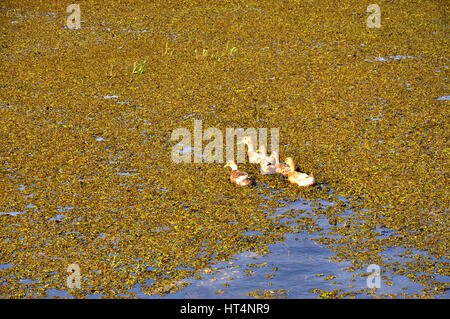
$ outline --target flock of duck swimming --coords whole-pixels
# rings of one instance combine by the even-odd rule
[[[245,136],[238,144],[246,144],[248,148],[247,155],[250,163],[260,165],[260,170],[262,175],[271,174],[280,174],[287,177],[288,181],[299,186],[310,186],[315,184],[315,179],[312,173],[309,175],[305,173],[297,172],[295,169],[295,164],[292,157],[288,157],[285,159],[285,163],[280,163],[278,157],[278,153],[274,151],[268,157],[266,149],[263,145],[256,152],[253,138],[249,136]],[[247,172],[239,171],[235,162],[232,160],[227,162],[227,163],[224,167],[231,167],[230,181],[235,184],[241,186],[248,186],[254,184],[254,180],[250,178]]]

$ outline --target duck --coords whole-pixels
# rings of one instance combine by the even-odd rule
[[[262,158],[260,162],[260,171],[262,175],[276,174],[276,164],[277,158],[276,156],[277,154],[274,150],[269,157],[267,155],[265,146],[260,146],[259,151],[262,157]]]
[[[289,157],[285,159],[286,165],[287,163],[290,167],[291,171],[287,173],[286,177],[288,178],[288,181],[299,186],[311,186],[315,184],[315,178],[313,174],[312,173],[308,175],[308,174],[295,171],[295,164],[292,158],[293,157]]]
[[[229,167],[231,168],[230,181],[235,184],[239,186],[249,186],[254,184],[253,180],[250,178],[247,172],[239,171],[237,167],[237,164],[232,160],[227,162],[227,164],[223,167]]]
[[[260,145],[260,146],[257,151],[257,152],[260,156],[263,159],[267,157],[267,150],[265,146],[264,145]]]
[[[284,176],[287,177],[287,173],[291,172],[291,167],[286,163],[280,163],[278,153],[275,151],[273,151],[271,155],[275,160],[275,165],[276,173]]]
[[[255,150],[255,144],[254,139],[250,136],[245,136],[241,141],[236,144],[246,144],[248,147],[248,151],[247,153],[249,161],[252,164],[260,164],[262,157],[260,153],[256,151]]]

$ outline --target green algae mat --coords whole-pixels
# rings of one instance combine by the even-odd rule
[[[381,11],[379,27],[369,27],[367,7],[373,2],[357,1],[79,1],[80,28],[68,28],[68,3],[60,1],[1,1],[0,14],[0,298],[46,298],[50,290],[64,291],[80,299],[96,294],[114,298],[136,296],[130,290],[138,283],[147,296],[162,296],[184,289],[188,277],[200,278],[220,261],[225,261],[242,252],[269,253],[268,245],[282,241],[292,227],[269,216],[278,208],[299,198],[332,201],[337,204],[315,212],[330,219],[330,230],[320,230],[311,218],[293,216],[297,231],[317,231],[317,241],[335,252],[335,261],[351,261],[350,273],[374,263],[424,286],[420,294],[402,296],[430,298],[445,294],[448,289],[449,264],[448,173],[449,164],[448,3],[444,1],[376,1]],[[292,155],[301,171],[313,172],[319,184],[309,188],[295,187],[279,176],[260,175],[258,167],[247,163],[238,165],[256,179],[257,187],[241,188],[231,184],[224,163],[176,163],[170,158],[175,144],[170,135],[178,128],[194,129],[194,120],[201,120],[204,131],[211,126],[225,133],[227,128],[279,128],[280,159]],[[404,247],[409,261],[400,263],[382,257],[380,253],[393,247]],[[336,291],[317,291],[317,297],[367,296],[370,292],[360,290],[346,296]],[[79,266],[80,285],[70,285],[68,280],[74,264]],[[379,229],[388,229],[392,235],[380,238]],[[276,297],[267,292],[260,294],[249,292],[249,296]],[[342,215],[349,204],[355,213],[350,216]],[[350,204],[338,200],[341,195],[349,199]]]

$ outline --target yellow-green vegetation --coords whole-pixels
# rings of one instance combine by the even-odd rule
[[[287,293],[284,289],[270,290],[258,289],[256,290],[251,292],[247,294],[247,296],[256,298],[261,299],[274,299],[287,298]]]
[[[50,288],[66,290],[67,265],[78,262],[81,270],[81,288],[68,291],[79,299],[98,292],[108,297],[134,296],[127,291],[139,282],[145,294],[167,294],[184,288],[186,278],[203,274],[215,264],[243,251],[268,252],[267,245],[281,240],[290,226],[267,216],[284,202],[299,198],[335,200],[336,205],[327,210],[318,208],[315,214],[327,214],[334,238],[320,232],[317,240],[336,251],[335,260],[351,261],[355,270],[374,263],[425,285],[421,298],[442,294],[449,287],[434,277],[438,275],[448,276],[448,262],[432,260],[449,256],[448,198],[448,101],[435,99],[448,94],[446,83],[448,59],[448,5],[443,1],[377,1],[382,13],[380,30],[366,27],[366,1],[317,1],[81,1],[81,30],[66,29],[66,1],[2,1],[0,12],[0,212],[26,212],[18,215],[0,214],[0,263],[12,266],[0,269],[0,296],[9,298],[44,297]],[[290,185],[280,177],[258,175],[259,169],[248,164],[239,166],[257,179],[257,188],[238,188],[229,182],[229,171],[222,168],[223,164],[175,164],[170,160],[171,132],[178,127],[193,128],[192,114],[203,121],[203,127],[280,128],[280,157],[293,156],[303,172],[312,172],[322,186],[304,189]],[[389,263],[379,253],[394,246],[414,249],[408,263]],[[306,216],[295,223],[295,231],[321,230]],[[315,290],[319,298],[354,297],[337,289],[330,291]],[[249,295],[266,298],[286,296],[285,290],[256,291]],[[355,215],[341,217],[347,205],[335,196],[349,196]],[[379,239],[379,229],[391,229],[395,235]],[[201,55],[215,57],[199,61],[194,49]],[[258,230],[256,235],[242,234]],[[417,252],[426,251],[431,258]]]
[[[144,69],[147,62],[145,59],[143,62],[137,62],[135,61],[133,65],[133,74],[142,74],[144,73]]]
[[[228,55],[230,57],[234,57],[239,49],[235,47],[228,48],[228,44],[227,43],[225,50],[222,52],[219,51],[219,49],[214,50],[213,49],[211,53],[208,49],[203,49],[199,52],[198,48],[194,50],[195,54],[195,58],[198,60],[201,60],[209,58],[217,60],[220,63],[221,59]]]

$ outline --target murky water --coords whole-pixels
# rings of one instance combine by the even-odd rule
[[[360,293],[352,295],[357,298],[371,298],[376,295],[399,294],[406,293],[406,295],[419,294],[424,287],[411,281],[405,276],[396,275],[380,266],[381,277],[375,278],[369,282],[367,276],[360,276],[364,273],[369,274],[371,270],[365,269],[354,272],[345,271],[345,267],[353,266],[350,262],[337,262],[329,260],[334,256],[334,252],[314,240],[316,233],[306,231],[286,234],[285,241],[269,245],[270,253],[262,255],[249,251],[238,254],[232,261],[218,263],[211,269],[202,274],[202,279],[190,278],[184,281],[190,285],[179,291],[162,296],[158,295],[150,296],[142,292],[140,284],[136,284],[129,292],[136,292],[136,297],[141,298],[252,298],[257,295],[261,295],[266,292],[273,296],[281,298],[317,298],[319,294],[315,290],[331,291],[338,289],[342,292],[369,291],[372,294]],[[322,206],[331,206],[335,203],[323,200],[317,202],[300,199],[278,210],[274,216],[278,216],[293,209],[297,211],[299,217],[306,216],[311,216],[313,209]],[[399,257],[406,249],[399,247],[393,247],[381,255],[396,261],[405,261],[405,257]],[[46,292],[50,297],[54,296],[70,298],[69,292],[53,289]],[[318,217],[316,221],[318,226],[327,231],[330,227],[328,219],[324,217]],[[379,280],[379,289],[369,289],[368,285]],[[102,294],[92,294],[87,298],[101,298]],[[448,291],[438,298],[450,298]],[[436,279],[446,282],[450,282],[449,277]],[[389,231],[384,231],[383,236],[389,236]],[[353,213],[349,208],[345,214]],[[389,281],[384,281],[384,276],[388,277]]]
[[[368,268],[359,271],[351,272],[344,269],[352,266],[351,262],[337,262],[329,260],[335,255],[333,251],[314,240],[317,236],[317,232],[300,231],[285,234],[285,240],[275,244],[269,245],[270,253],[262,255],[249,251],[238,254],[230,261],[218,263],[201,274],[203,278],[199,279],[193,277],[183,281],[189,285],[177,292],[164,295],[148,295],[143,292],[140,285],[136,284],[129,292],[136,292],[136,297],[141,298],[251,298],[268,292],[272,297],[287,298],[315,298],[319,296],[317,290],[330,291],[339,289],[340,293],[361,291],[350,295],[359,298],[371,298],[376,295],[383,296],[389,294],[419,294],[425,287],[420,284],[410,281],[406,276],[396,275],[390,271],[379,267],[382,277],[373,278],[369,283],[366,276],[360,275],[372,273]],[[335,205],[327,200],[313,201],[299,199],[278,210],[274,216],[279,216],[291,210],[296,211],[298,217],[314,217],[317,226],[321,227],[323,232],[330,230],[329,218],[312,214],[314,209]],[[407,258],[403,254],[406,249],[399,247],[393,247],[381,253],[383,258],[401,262],[405,262]],[[47,293],[49,297],[73,298],[69,292],[51,288]],[[379,279],[379,289],[369,289],[368,285]],[[390,236],[390,230],[383,229],[381,237]],[[74,207],[60,207],[59,212],[64,213]],[[101,298],[103,294],[91,294],[87,298]],[[450,292],[448,291],[437,298],[450,298]],[[60,221],[67,216],[61,214],[52,219]],[[436,279],[445,282],[450,282],[449,277],[441,277]],[[1,264],[0,269],[15,266],[10,264]],[[353,213],[351,209],[347,209],[343,214],[347,216]],[[7,212],[12,215],[26,212]],[[348,201],[343,197],[339,198],[343,201]],[[425,256],[427,252],[420,252]],[[389,280],[385,281],[386,276]]]
[[[290,37],[293,40],[297,35],[300,36],[299,42],[305,41],[305,46],[292,42],[284,45],[284,39],[275,38],[267,41],[267,43],[252,42],[251,40],[270,39],[269,34],[261,34],[261,37],[249,38],[245,43],[245,36],[239,35],[235,45],[239,45],[239,53],[244,54],[247,49],[245,59],[258,61],[260,58],[264,65],[271,55],[276,56],[277,63],[265,64],[266,69],[261,76],[256,73],[248,82],[261,81],[264,83],[265,79],[272,83],[290,83],[292,81],[293,85],[264,84],[264,86],[249,89],[246,85],[248,78],[245,76],[243,77],[234,71],[229,73],[236,79],[232,83],[237,83],[236,86],[230,86],[231,97],[213,95],[224,88],[214,85],[214,81],[208,80],[203,84],[200,79],[205,78],[202,68],[208,70],[208,64],[197,61],[192,66],[190,63],[194,60],[194,50],[209,46],[211,48],[220,48],[225,45],[225,40],[220,45],[208,42],[210,39],[201,39],[204,37],[174,20],[173,30],[160,30],[172,43],[177,50],[174,57],[184,58],[188,66],[184,71],[188,76],[191,69],[199,69],[199,87],[191,87],[188,85],[184,91],[189,92],[192,91],[196,95],[204,90],[211,93],[211,100],[205,99],[200,102],[198,100],[194,101],[200,105],[199,109],[186,109],[182,116],[176,116],[171,121],[183,123],[179,125],[186,125],[186,120],[205,120],[207,117],[204,115],[216,110],[221,113],[221,100],[225,105],[234,105],[243,106],[244,109],[249,103],[252,103],[248,97],[242,97],[243,105],[238,104],[240,103],[233,94],[243,94],[251,91],[252,96],[257,97],[259,108],[273,117],[272,110],[279,108],[278,101],[282,101],[290,107],[293,102],[291,97],[304,95],[305,90],[314,92],[314,96],[304,96],[306,101],[313,105],[319,105],[323,96],[326,96],[330,92],[336,93],[339,97],[338,105],[345,103],[343,101],[356,101],[352,103],[364,106],[368,95],[365,93],[373,89],[372,83],[365,88],[367,91],[360,95],[351,92],[366,83],[353,83],[355,61],[341,60],[341,57],[356,57],[364,66],[360,70],[364,70],[367,66],[379,67],[381,71],[383,67],[398,67],[402,72],[398,71],[394,77],[389,74],[387,80],[392,77],[396,82],[383,81],[384,74],[377,83],[386,83],[374,92],[385,92],[376,98],[380,106],[392,106],[378,113],[376,106],[367,110],[367,120],[370,125],[366,125],[366,128],[378,131],[372,131],[372,136],[376,136],[381,152],[383,152],[383,147],[393,146],[382,155],[390,154],[401,155],[401,150],[398,149],[398,144],[392,143],[391,133],[393,136],[403,136],[403,130],[393,130],[392,127],[386,129],[389,134],[382,134],[383,130],[379,130],[389,118],[386,115],[390,115],[389,110],[394,109],[398,106],[389,100],[390,96],[397,97],[398,88],[394,86],[398,83],[409,92],[405,95],[405,99],[401,101],[404,106],[410,104],[415,107],[418,106],[416,100],[410,103],[406,96],[422,89],[424,92],[420,92],[420,96],[431,96],[431,99],[439,101],[436,104],[442,105],[450,99],[450,95],[444,90],[430,94],[428,85],[423,86],[421,82],[430,83],[430,78],[423,75],[432,74],[431,79],[435,79],[435,72],[445,72],[448,69],[447,65],[442,65],[442,62],[430,63],[429,69],[420,64],[420,81],[414,80],[414,77],[404,75],[404,70],[408,70],[408,63],[422,63],[425,58],[430,59],[430,52],[438,52],[434,46],[427,49],[429,52],[415,48],[415,45],[410,48],[411,38],[407,38],[408,50],[402,50],[398,38],[391,40],[385,37],[386,42],[395,45],[386,48],[386,50],[380,50],[385,53],[378,55],[378,48],[375,48],[373,42],[364,35],[356,39],[350,47],[337,54],[331,49],[335,49],[334,39],[322,38],[326,32],[324,32],[324,26],[321,22],[317,28],[318,32],[312,32],[311,27],[307,30],[298,29]],[[320,237],[317,232],[301,231],[301,232],[289,232],[284,235],[284,241],[269,245],[270,253],[263,255],[250,251],[243,252],[233,257],[231,261],[216,263],[212,268],[204,269],[204,273],[201,273],[202,278],[194,277],[183,280],[188,283],[188,286],[174,293],[169,293],[166,295],[148,295],[143,292],[140,285],[135,285],[131,292],[136,292],[136,296],[140,298],[251,298],[251,297],[267,295],[284,298],[316,298],[320,296],[320,291],[360,292],[353,295],[358,298],[372,297],[373,295],[383,296],[387,294],[406,294],[406,296],[420,294],[424,286],[413,282],[405,276],[392,273],[392,271],[381,268],[380,288],[369,295],[367,277],[362,273],[367,272],[367,265],[363,265],[364,269],[351,272],[344,269],[353,265],[351,262],[337,262],[332,260],[336,253],[314,239]],[[111,77],[97,82],[82,82],[74,86],[86,100],[82,100],[83,104],[89,105],[90,103],[84,103],[91,95],[87,89],[88,85],[93,83],[99,86],[92,94],[96,102],[104,102],[105,110],[109,110],[107,103],[114,104],[112,109],[115,113],[117,110],[125,110],[126,107],[145,110],[151,108],[155,114],[164,109],[164,105],[178,105],[186,97],[175,95],[172,100],[171,93],[176,93],[175,88],[173,91],[158,90],[167,95],[164,100],[155,99],[156,94],[152,92],[153,82],[161,82],[161,87],[181,87],[180,82],[177,82],[179,78],[188,83],[191,81],[189,76],[183,77],[169,68],[167,74],[174,74],[173,77],[166,77],[166,69],[159,70],[161,64],[174,65],[173,61],[166,59],[167,47],[162,56],[153,57],[156,63],[149,65],[145,75],[146,79],[154,76],[147,84],[142,78],[131,78],[132,81],[128,83],[129,74],[124,75],[120,65],[128,66],[130,69],[134,62],[140,62],[148,51],[140,51],[141,45],[134,45],[136,37],[147,34],[150,39],[155,38],[156,32],[152,26],[133,26],[131,29],[119,23],[113,29],[102,24],[99,26],[87,20],[82,20],[84,30],[97,31],[98,40],[95,38],[90,45],[88,42],[82,42],[90,52],[95,51],[95,48],[105,45],[110,41],[109,32],[120,35],[129,34],[133,39],[132,41],[119,41],[116,39],[109,49],[114,48],[120,49],[112,54],[117,54],[115,59],[108,59],[103,51],[95,59],[90,55],[90,61],[102,62],[100,69],[94,72],[108,73],[111,72]],[[59,101],[48,98],[51,96],[56,97],[62,94],[61,87],[53,91],[50,89],[55,85],[45,77],[47,70],[54,70],[54,64],[50,63],[50,66],[40,65],[40,60],[46,61],[37,55],[61,55],[58,61],[64,61],[64,58],[70,57],[63,54],[64,48],[70,48],[74,46],[71,38],[64,34],[57,42],[52,41],[47,42],[38,41],[30,47],[23,39],[12,41],[12,44],[20,44],[9,49],[9,45],[0,54],[9,70],[33,70],[33,72],[16,72],[11,73],[17,81],[7,81],[11,83],[2,88],[5,89],[5,97],[18,89],[20,94],[28,97],[29,90],[33,93],[29,97],[33,98],[25,101],[32,104],[26,106],[35,111],[40,111],[42,102],[41,97],[45,98],[46,103],[51,103],[54,108],[49,111],[48,116],[56,125],[67,125],[70,121],[65,122],[59,117],[52,118],[55,114],[62,114],[68,110],[68,105],[61,105]],[[297,152],[299,143],[303,143],[308,146],[313,143],[321,155],[321,163],[326,163],[327,156],[322,154],[328,154],[328,148],[322,147],[327,144],[320,137],[324,136],[322,129],[315,129],[335,126],[334,122],[330,125],[330,118],[337,120],[336,114],[332,114],[327,111],[330,109],[327,104],[325,108],[321,110],[320,125],[310,128],[311,133],[307,136],[300,134],[294,138],[302,142],[292,144],[283,144],[284,152]],[[319,214],[312,213],[321,207],[327,207],[335,204],[325,200],[309,201],[300,199],[278,210],[275,216],[279,216],[291,210],[296,210],[297,217],[307,217],[315,220],[317,226],[323,229],[319,233],[332,237],[337,235],[327,234],[331,229],[328,218]],[[28,20],[42,17],[40,25],[52,23],[57,19],[61,20],[64,10],[52,8],[52,11],[45,13],[34,12],[33,14],[25,15],[25,13],[16,12],[14,8],[0,8],[0,12],[14,10],[5,17],[11,18],[4,32],[14,30],[14,33],[8,33],[10,35],[15,34],[17,27],[29,28]],[[138,119],[145,124],[145,129],[141,131],[142,136],[145,136],[142,141],[137,141],[137,146],[134,153],[138,153],[143,143],[160,134],[157,127],[152,130],[152,126],[159,121],[152,118],[153,113],[142,112],[145,115]],[[383,259],[392,262],[398,261],[401,265],[409,261],[406,252],[408,250],[402,247],[392,246],[379,253]],[[107,151],[111,146],[110,144],[120,142],[114,141],[112,134],[105,134],[114,130],[96,132],[84,140],[100,148],[104,146]],[[63,226],[72,217],[69,216],[72,210],[80,209],[81,212],[84,208],[67,206],[73,203],[61,204],[61,206],[56,206],[57,214],[47,220]],[[119,187],[128,185],[127,180],[135,177],[146,170],[139,170],[132,168],[114,167],[114,175],[120,176]],[[311,56],[320,57],[316,61],[313,59],[306,65],[303,64],[294,65],[307,75],[304,81],[297,81],[297,77],[303,79],[303,74],[300,76],[290,72],[293,70],[285,70],[284,66],[291,67],[290,64],[295,58],[301,56],[299,61],[307,61],[306,56],[301,55],[311,53]],[[43,209],[32,204],[21,206],[21,208],[11,208],[9,205],[0,210],[0,215],[2,218],[8,215],[17,217],[27,216],[23,207],[37,211]],[[323,70],[335,66],[336,62],[340,70],[334,74],[339,74],[339,78],[348,78],[353,81],[327,83],[326,78],[322,78],[322,72],[315,72],[314,69]],[[0,102],[0,110],[10,112],[5,114],[12,116],[15,109],[19,110],[23,103],[14,104],[16,99],[6,99]],[[269,18],[278,14],[276,12],[266,12],[262,8],[247,7],[239,9],[245,13],[251,11],[263,12],[269,19],[263,19],[264,27],[259,29],[264,31],[267,27],[265,23],[270,22]],[[160,194],[160,198],[168,197],[179,190],[175,184],[173,188],[169,185],[171,189],[156,185],[154,189]],[[229,61],[229,70],[249,69],[249,70],[258,70],[247,65],[244,67],[240,60],[235,59]],[[307,123],[306,119],[314,119],[318,110],[315,106],[313,112],[308,111],[307,104],[302,112],[301,117],[294,115],[295,119],[301,118]],[[46,290],[49,297],[56,296],[69,298],[73,297],[68,291],[53,289]],[[185,40],[190,53],[189,58],[183,55],[181,45],[176,46],[175,39],[177,42]],[[113,85],[118,77],[125,85],[104,88],[101,84],[110,80]],[[393,236],[393,231],[388,229],[376,229],[380,233],[380,239]],[[0,270],[18,266],[14,265],[15,260],[3,260],[3,264],[0,264]],[[22,87],[22,83],[45,83],[46,90],[36,88],[37,84],[29,88]],[[17,140],[17,145],[21,148],[23,136],[20,130],[11,135]],[[42,193],[28,194],[22,196],[30,200],[43,199]],[[51,77],[68,80],[60,75],[67,73],[64,67],[53,75],[50,71]],[[155,151],[155,157],[159,157],[169,149],[167,144]],[[336,127],[347,123],[346,112],[340,112],[342,122],[337,122]],[[426,251],[407,249],[414,254],[429,257]],[[23,285],[36,283],[37,281],[28,278],[18,280]],[[329,54],[335,54],[336,59],[329,65],[321,61],[326,61]],[[405,157],[397,159],[403,169],[404,160],[415,157],[408,153]],[[74,179],[82,182],[95,180],[89,177],[75,176]],[[437,281],[449,283],[449,277],[435,276]],[[78,128],[83,131],[90,127],[91,123],[80,122],[82,125]],[[273,123],[281,127],[287,120],[283,117]],[[426,141],[440,141],[435,135],[427,135]],[[264,123],[262,115],[248,123]],[[424,150],[439,149],[439,144],[428,145]],[[192,152],[193,148],[185,148],[177,151],[181,154]],[[164,169],[155,166],[150,173],[158,174]],[[445,294],[437,295],[437,298],[450,298],[450,293],[448,289]],[[86,74],[82,74],[84,78],[97,79],[97,77],[92,77],[88,70],[85,70]],[[33,30],[34,34],[39,34],[39,38],[46,34],[39,32],[37,24]],[[123,119],[125,115],[137,116],[133,111],[122,113],[120,119]],[[352,147],[349,152],[351,155],[358,154],[357,147]],[[11,247],[15,240],[15,237],[5,239]],[[85,118],[90,121],[96,117],[87,112]],[[319,38],[321,41],[311,40],[308,48],[308,42],[303,39],[310,38]],[[115,165],[120,162],[114,157],[108,164]],[[98,298],[104,296],[100,294],[88,295],[88,298]],[[128,90],[129,83],[135,81],[132,89],[138,93]],[[364,122],[355,120],[354,127],[359,127]],[[351,215],[353,213],[350,208],[344,211],[344,214]],[[17,260],[29,258],[18,253]],[[189,30],[184,34],[173,31],[179,28],[179,30]],[[412,128],[416,127],[414,122],[403,126]],[[20,184],[19,189],[22,193],[27,186]],[[120,56],[120,52],[127,50],[127,57]],[[199,44],[188,39],[202,40],[200,48]],[[309,84],[321,84],[311,90]],[[141,192],[150,186],[143,186],[137,189]],[[280,86],[285,96],[278,96]],[[247,114],[240,114],[241,119],[246,120]],[[109,252],[106,256],[110,256],[118,253],[115,251]],[[430,134],[436,130],[434,127],[425,133]],[[359,113],[354,110],[350,112],[353,117]],[[49,39],[55,39],[53,29]],[[146,92],[150,89],[151,92],[147,94],[139,93],[140,90]],[[17,180],[15,175],[9,175],[8,178]],[[224,124],[227,118],[218,117]],[[13,169],[5,168],[4,172],[15,171]],[[264,55],[258,56],[257,51],[263,51]],[[417,158],[422,158],[424,154],[417,153]],[[338,166],[339,174],[345,167]],[[59,29],[67,29],[66,26],[56,26]],[[117,64],[113,72],[112,61]],[[122,20],[121,23],[128,23],[128,18]],[[429,24],[422,21],[420,25],[427,26]],[[41,123],[44,127],[48,124],[45,120]],[[327,169],[332,171],[333,165],[329,165]],[[56,273],[54,270],[48,273],[53,276]],[[17,59],[20,60],[17,64],[11,62]],[[99,210],[104,211],[105,207],[99,206]],[[350,67],[340,69],[348,63]],[[437,10],[431,10],[425,17]],[[112,119],[105,117],[105,123]],[[108,31],[108,36],[100,32]],[[292,123],[294,119],[288,119],[288,123]],[[12,145],[4,145],[13,150]],[[346,198],[340,198],[344,202],[348,202]],[[101,234],[97,237],[101,238],[107,235]],[[189,106],[192,102],[189,93]],[[130,130],[138,130],[136,127],[129,128]],[[368,155],[365,152],[359,159]],[[151,232],[157,232],[158,229],[151,229]],[[448,259],[435,261],[448,262]],[[348,73],[343,72],[342,69],[348,69]],[[172,11],[168,13],[172,20]],[[289,52],[289,58],[283,58]],[[143,206],[153,204],[145,202]],[[411,140],[406,140],[405,144],[410,143]],[[72,219],[79,222],[81,218]],[[81,234],[78,232],[67,232],[68,233]],[[35,140],[40,142],[43,139],[39,138]],[[22,241],[23,238],[18,237],[18,241]],[[345,34],[342,29],[339,34]],[[425,104],[429,110],[428,101]],[[410,167],[416,167],[416,162]],[[320,164],[316,167],[322,167],[324,164]],[[417,277],[423,273],[417,272]],[[286,15],[284,21],[290,17]],[[126,44],[133,43],[133,47]],[[157,51],[164,48],[157,47]],[[299,14],[305,10],[299,10]],[[397,118],[397,114],[391,118]],[[145,178],[149,176],[145,175],[141,177]],[[245,26],[240,29],[246,30]],[[11,120],[6,116],[3,118]],[[10,165],[15,168],[14,163]],[[131,48],[138,48],[138,51]],[[26,59],[21,60],[25,55]],[[324,74],[325,77],[331,74]],[[104,162],[111,158],[104,159]],[[93,166],[97,170],[96,164]],[[441,170],[440,173],[446,174]],[[120,207],[126,207],[126,204]],[[304,34],[297,32],[302,31]],[[340,90],[334,91],[337,88]]]
[[[286,241],[269,246],[271,253],[261,256],[251,252],[245,252],[237,255],[233,261],[216,264],[217,270],[213,273],[203,276],[203,280],[189,279],[190,286],[176,293],[166,295],[165,298],[249,298],[248,293],[258,289],[262,292],[267,291],[276,295],[278,291],[285,290],[278,297],[297,298],[317,298],[318,294],[313,292],[314,289],[327,290],[340,289],[344,292],[356,291],[368,288],[367,277],[361,277],[362,271],[354,273],[343,270],[343,268],[352,266],[350,262],[334,262],[329,259],[335,254],[329,249],[313,240],[318,234],[304,232],[298,233],[289,233],[285,235]],[[407,293],[407,295],[418,293],[424,288],[422,285],[412,282],[404,276],[395,275],[389,271],[385,271],[380,267],[381,274],[392,279],[389,284],[382,283],[384,278],[380,278],[380,288],[373,290],[375,295],[396,294]],[[277,211],[277,215],[284,213],[292,209],[298,210],[300,216],[307,216],[319,205],[329,206],[334,204],[325,200],[319,202],[299,200]],[[401,261],[399,255],[406,250],[400,247],[394,247],[381,255]],[[319,226],[326,230],[330,227],[328,219],[324,217],[317,220]],[[139,298],[150,298],[141,292],[138,284],[135,289]],[[357,294],[356,298],[370,298],[370,296],[363,294]],[[448,291],[439,298],[450,298],[450,293]],[[449,278],[439,278],[445,282],[450,282]],[[388,237],[388,232],[383,235]],[[365,273],[371,273],[366,269]],[[350,214],[351,210],[345,212]]]

